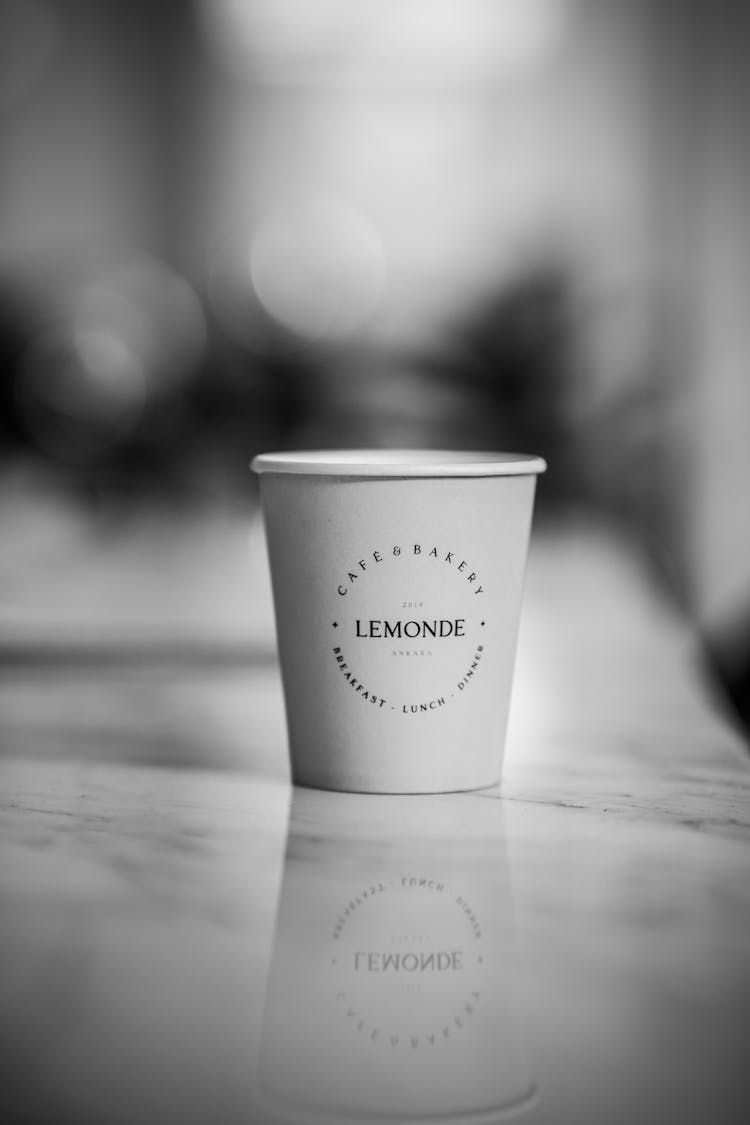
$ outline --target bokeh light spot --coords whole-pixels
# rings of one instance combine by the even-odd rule
[[[34,446],[62,462],[77,463],[100,459],[119,446],[137,425],[147,401],[147,386],[143,370],[136,356],[123,341],[104,333],[74,333],[66,328],[42,334],[30,347],[16,377],[15,396],[18,413]]]
[[[385,285],[386,263],[382,241],[370,223],[360,212],[338,200],[318,198],[274,213],[262,221],[253,237],[250,253],[250,275],[259,300],[272,318],[289,331],[310,339],[344,339],[363,327],[375,312]]]
[[[157,389],[183,382],[200,362],[206,345],[206,324],[200,301],[191,286],[167,264],[147,255],[138,255],[112,262],[97,270],[75,294],[73,305],[73,325],[77,333],[104,333],[123,342],[136,355],[153,388]]]

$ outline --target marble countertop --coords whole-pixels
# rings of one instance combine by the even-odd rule
[[[277,665],[265,655],[174,665],[163,659],[2,666],[0,692],[0,1120],[7,1123],[268,1125],[275,1121],[499,1121],[511,1117],[531,1123],[695,1122],[732,1125],[750,1121],[750,774],[746,747],[702,679],[694,637],[628,546],[597,529],[540,532],[533,540],[503,781],[498,791],[430,797],[369,797],[291,788]]]

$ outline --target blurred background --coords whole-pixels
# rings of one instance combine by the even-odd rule
[[[0,0],[0,660],[5,668],[64,654],[154,646],[203,653],[272,645],[272,624],[249,459],[264,448],[353,446],[503,448],[542,453],[551,466],[539,489],[539,523],[591,519],[631,536],[666,592],[696,624],[708,666],[746,720],[750,674],[750,130],[750,10],[736,0],[381,0],[377,5],[327,0]]]

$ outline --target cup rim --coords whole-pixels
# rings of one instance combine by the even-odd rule
[[[543,473],[547,467],[546,461],[539,455],[513,452],[496,452],[429,449],[321,449],[261,453],[254,457],[250,467],[257,474],[273,473],[338,477],[417,478],[439,478],[533,475]]]

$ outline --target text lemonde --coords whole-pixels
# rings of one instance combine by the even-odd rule
[[[434,638],[461,637],[465,635],[465,617],[455,619],[446,619],[395,621],[383,619],[356,620],[355,636],[359,638],[407,638],[411,639],[432,637]]]
[[[462,970],[463,966],[463,954],[461,950],[442,951],[396,952],[359,951],[354,952],[354,971],[381,972],[441,972]]]

